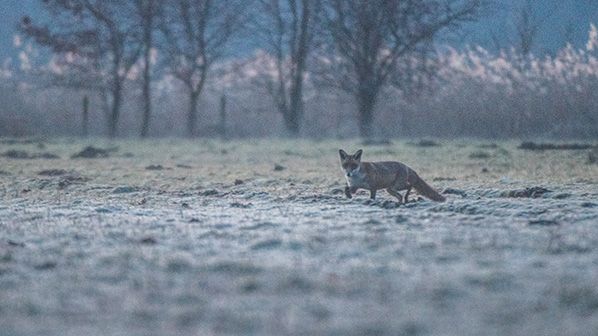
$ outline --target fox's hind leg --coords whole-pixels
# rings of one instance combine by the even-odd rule
[[[392,188],[387,188],[386,191],[391,195],[397,198],[400,204],[401,203],[402,203],[403,198],[400,193],[399,193],[395,190]]]
[[[413,187],[408,187],[406,192],[404,196],[404,203],[408,203],[408,197],[410,192],[412,188]]]

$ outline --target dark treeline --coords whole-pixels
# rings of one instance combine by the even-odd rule
[[[276,74],[266,85],[273,101],[283,118],[286,129],[290,135],[299,135],[303,113],[303,88],[310,55],[331,48],[343,59],[335,73],[322,73],[322,79],[340,87],[354,97],[357,106],[360,134],[365,137],[372,135],[372,124],[380,89],[387,84],[401,57],[418,51],[422,45],[431,45],[437,33],[446,28],[456,29],[461,22],[475,19],[482,2],[478,0],[370,1],[309,0],[171,0],[167,1],[149,0],[44,0],[44,6],[52,19],[45,23],[34,22],[28,17],[23,18],[21,29],[24,35],[56,54],[67,54],[77,58],[50,84],[98,92],[109,107],[107,128],[110,136],[115,136],[121,113],[125,84],[135,64],[142,64],[143,115],[140,128],[141,136],[147,136],[152,112],[152,79],[155,72],[167,72],[177,78],[187,91],[189,104],[187,121],[188,135],[197,136],[197,104],[215,63],[244,51],[234,47],[236,41],[255,35],[258,47],[271,52],[276,62]],[[152,50],[160,55],[163,61],[152,69]]]
[[[82,118],[85,124],[59,133],[76,134],[87,133],[89,110],[101,110],[105,133],[110,136],[137,134],[141,136],[175,134],[172,119],[183,120],[180,124],[187,136],[207,136],[226,131],[229,136],[273,135],[272,128],[279,124],[287,135],[359,135],[363,137],[430,134],[446,136],[455,135],[506,136],[538,135],[555,129],[537,123],[544,117],[535,113],[543,110],[541,95],[548,92],[529,88],[529,76],[536,61],[530,51],[539,26],[528,7],[522,7],[514,18],[520,39],[510,53],[492,56],[474,50],[456,52],[441,42],[449,34],[458,34],[461,27],[490,13],[492,6],[481,0],[128,0],[42,0],[48,19],[42,23],[25,16],[18,28],[28,42],[50,53],[51,62],[27,71],[28,92],[45,92],[51,99],[68,100],[64,105],[84,116],[39,116],[60,128],[61,119]],[[575,116],[565,128],[595,120],[595,96],[579,98],[585,102],[582,117]],[[511,82],[501,83],[489,75],[502,59],[512,68],[496,75]],[[476,77],[479,69],[472,66],[476,59],[486,63],[485,77]],[[492,103],[514,99],[527,101],[524,105]],[[595,136],[596,128],[586,127],[584,135]],[[463,131],[474,120],[477,131]],[[549,119],[564,113],[561,105]],[[583,89],[595,88],[595,81],[589,81]],[[498,132],[496,120],[507,120]],[[516,72],[524,75],[525,81],[510,75]],[[450,59],[462,56],[458,67]],[[473,98],[485,99],[483,103],[471,104]],[[544,85],[553,87],[549,79],[542,78]],[[507,88],[516,91],[516,95],[506,94]],[[277,114],[262,113],[273,108]],[[438,125],[448,127],[443,134]],[[480,81],[480,85],[473,85],[472,79]],[[57,113],[48,107],[47,114]]]

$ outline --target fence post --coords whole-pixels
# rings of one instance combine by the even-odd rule
[[[83,102],[82,103],[83,107],[82,112],[82,132],[83,136],[87,137],[88,135],[88,129],[89,109],[89,99],[87,95],[86,94],[83,98]]]
[[[222,139],[226,139],[226,96],[224,93],[221,97],[220,102],[220,121],[219,128]]]

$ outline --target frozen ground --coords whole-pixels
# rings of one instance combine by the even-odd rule
[[[466,140],[447,142],[438,147],[419,147],[398,140],[392,146],[361,146],[355,143],[291,141],[188,141],[176,140],[93,142],[94,147],[118,147],[108,158],[74,159],[69,157],[93,141],[63,139],[18,143],[2,140],[0,154],[12,150],[59,155],[59,159],[24,159],[0,157],[0,335],[213,335],[217,334],[308,335],[598,335],[598,165],[587,164],[588,151],[524,151],[507,142],[492,146]],[[424,200],[397,207],[383,190],[376,202],[370,203],[365,194],[348,201],[342,194],[343,178],[338,165],[337,148],[351,151],[363,147],[365,160],[395,159],[407,163],[434,187],[447,190],[448,202],[441,204]],[[538,186],[551,190],[534,198],[513,198],[515,190]]]

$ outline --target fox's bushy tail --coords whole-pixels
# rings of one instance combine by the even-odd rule
[[[422,179],[418,176],[416,181],[413,185],[414,188],[422,195],[434,201],[441,202],[443,202],[447,199],[439,193]]]

